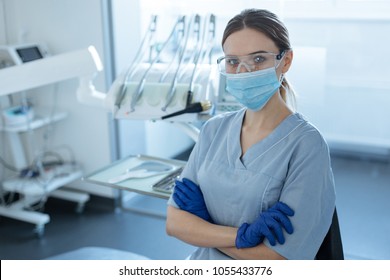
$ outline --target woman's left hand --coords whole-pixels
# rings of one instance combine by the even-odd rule
[[[180,209],[191,213],[209,222],[213,222],[210,216],[205,203],[204,198],[199,186],[187,178],[183,178],[183,181],[176,180],[174,189],[173,198],[176,203],[180,208]]]

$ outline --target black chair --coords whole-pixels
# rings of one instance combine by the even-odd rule
[[[336,209],[335,209],[332,220],[331,226],[322,243],[319,250],[316,255],[316,260],[344,260],[344,256],[341,236],[337,213]]]

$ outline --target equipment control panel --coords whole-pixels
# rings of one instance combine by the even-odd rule
[[[3,68],[18,65],[39,59],[46,57],[48,54],[47,49],[43,45],[39,44],[35,44],[30,44],[6,45],[0,46],[0,69]]]

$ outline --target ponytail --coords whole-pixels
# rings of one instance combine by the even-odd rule
[[[286,103],[292,111],[296,111],[296,94],[293,88],[286,78],[287,77],[283,77],[280,89],[279,90],[280,94],[282,98]]]

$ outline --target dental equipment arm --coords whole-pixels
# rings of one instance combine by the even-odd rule
[[[197,77],[198,73],[198,66],[201,59],[201,56],[203,52],[209,52],[209,50],[204,51],[206,40],[208,40],[209,45],[213,46],[215,34],[215,16],[211,14],[209,18],[206,17],[205,20],[203,27],[204,29],[202,33],[202,39],[200,43],[200,47],[195,54],[193,72],[192,70],[191,78],[187,95],[186,103],[186,107],[189,107],[193,100],[194,88],[195,81]],[[209,28],[211,32],[212,36],[212,39],[208,38],[206,39],[207,28]],[[209,27],[208,21],[210,21],[210,23],[212,27]],[[199,35],[199,30],[198,33]]]
[[[74,78],[80,78],[80,84],[77,92],[77,96],[80,102],[101,107],[104,107],[106,94],[96,91],[92,84],[93,77],[98,71],[102,71],[103,66],[96,50],[92,45],[88,48],[52,56],[22,64],[1,69],[0,72],[0,79],[1,83],[0,90],[0,96],[6,95],[58,82]]]
[[[103,66],[96,50],[92,45],[88,48],[47,57],[11,67],[0,69],[0,79],[1,83],[0,92],[0,96],[7,95],[26,90],[74,78],[79,78],[79,85],[76,91],[78,101],[83,104],[104,109],[111,112],[115,103],[116,93],[121,90],[121,84],[123,77],[119,77],[112,85],[108,94],[97,91],[92,82],[97,72],[102,70]],[[209,102],[202,102],[200,108],[188,108],[184,111],[179,114],[200,112],[211,108]],[[155,119],[161,119],[165,112],[160,112],[160,117],[152,115],[149,109],[147,113],[137,118],[146,120]],[[122,118],[129,118],[134,116],[121,115],[115,117]],[[197,138],[196,132],[192,137],[193,139]],[[178,116],[178,109],[174,114]],[[166,113],[164,118],[169,117]],[[168,113],[172,118],[172,113]]]
[[[177,21],[167,40],[165,42],[157,54],[150,63],[148,68],[147,69],[144,73],[139,84],[135,94],[132,97],[130,105],[130,111],[134,113],[136,103],[137,103],[143,93],[146,80],[146,78],[151,70],[153,66],[158,60],[159,59],[162,52],[166,47],[172,38],[174,37],[175,33],[177,27],[182,24],[184,25],[185,17],[186,16],[181,16]]]
[[[155,34],[156,26],[157,16],[152,16],[149,26],[148,31],[145,35],[137,52],[130,66],[127,70],[123,78],[123,81],[120,88],[119,93],[116,97],[115,103],[114,116],[120,108],[126,92],[126,82],[130,81],[136,70],[138,68],[143,57]]]

